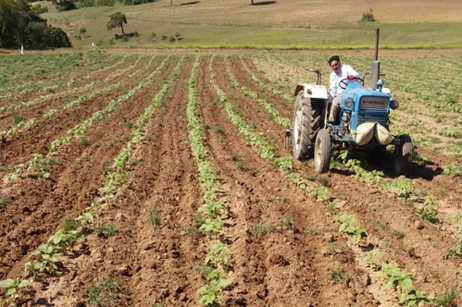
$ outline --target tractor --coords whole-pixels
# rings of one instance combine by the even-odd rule
[[[317,84],[298,83],[295,92],[296,97],[293,115],[293,129],[291,133],[293,146],[293,156],[298,160],[303,161],[314,157],[315,170],[319,173],[325,173],[329,171],[332,145],[339,146],[353,152],[360,152],[370,156],[378,156],[387,152],[387,145],[394,145],[393,162],[393,171],[396,176],[409,174],[412,165],[413,145],[409,135],[392,135],[389,130],[389,111],[398,108],[399,102],[391,97],[390,90],[384,87],[384,82],[380,77],[384,76],[380,71],[380,63],[377,59],[377,42],[376,49],[376,59],[372,62],[370,75],[371,81],[369,88],[364,85],[364,77],[370,73],[365,74],[363,78],[346,79],[340,81],[340,86],[344,89],[341,95],[340,107],[341,111],[335,123],[328,124],[327,120],[330,108],[326,86],[321,85],[321,72],[314,69],[307,69],[317,74]]]

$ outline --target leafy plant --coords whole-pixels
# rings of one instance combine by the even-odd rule
[[[30,275],[35,276],[39,276],[43,273],[50,273],[58,269],[57,263],[59,262],[58,257],[62,254],[57,251],[61,250],[61,247],[55,245],[43,244],[39,246],[38,250],[33,252],[32,255],[33,260],[24,264],[24,270],[28,276]]]
[[[118,298],[118,293],[123,292],[123,289],[119,281],[114,280],[111,276],[110,276],[98,281],[89,287],[87,293],[88,291],[88,298],[91,304],[95,306],[105,307],[108,306],[117,306],[116,302]]]
[[[403,306],[409,307],[414,306],[418,306],[421,301],[429,303],[432,302],[426,297],[426,293],[425,291],[415,290],[417,291],[412,291],[408,293],[402,293],[398,294],[399,303]]]
[[[212,218],[219,214],[224,207],[224,202],[220,201],[212,201],[205,203],[198,208],[199,213],[204,211],[207,212],[208,216]]]
[[[456,256],[462,257],[462,237],[461,237],[457,239],[456,238],[456,243],[454,247],[449,250],[444,256],[443,258],[446,260]]]
[[[208,237],[212,236],[213,234],[222,235],[224,232],[222,227],[225,222],[226,221],[220,220],[205,219],[204,223],[201,225],[199,229],[203,231]]]
[[[27,293],[26,288],[33,284],[28,280],[21,280],[19,277],[14,279],[8,279],[0,281],[0,287],[5,289],[4,299],[0,299],[0,307],[5,303],[9,304],[9,306],[21,306],[20,301],[22,295]]]
[[[370,268],[375,269],[377,268],[377,259],[383,257],[384,253],[379,251],[370,251],[366,256],[361,259],[362,264],[363,263],[366,263]]]
[[[346,215],[342,212],[341,212],[336,216],[335,216],[333,220],[335,221],[339,221],[341,223],[339,227],[339,232],[345,232],[345,233],[353,235],[353,238],[356,245],[358,245],[362,236],[367,234],[367,228],[362,226],[356,226],[357,221],[356,220],[356,215],[352,215],[348,216]]]
[[[385,182],[382,186],[384,190],[392,193],[399,197],[408,198],[412,193],[414,189],[414,187],[411,180],[406,178],[404,179],[398,179],[392,180]]]
[[[209,284],[203,286],[196,291],[202,296],[199,303],[203,304],[207,306],[215,306],[219,303],[224,301],[222,297],[218,295],[218,291],[219,292],[231,284],[231,281],[221,278],[217,278],[219,279],[214,279],[210,280]]]
[[[207,255],[205,259],[205,265],[209,265],[212,264],[216,267],[220,266],[225,269],[227,270],[230,265],[230,252],[228,247],[219,241],[217,244],[213,246]]]
[[[53,242],[54,246],[60,247],[59,248],[59,249],[72,247],[79,237],[79,233],[75,230],[66,230],[62,229],[57,232],[52,236],[49,238],[48,243]]]
[[[422,219],[433,224],[439,224],[440,222],[436,215],[437,214],[436,207],[437,206],[435,198],[431,196],[429,196],[425,198],[424,207],[420,210],[419,211],[420,216],[421,215]]]
[[[394,286],[398,286],[401,290],[402,293],[409,293],[412,289],[412,283],[416,280],[411,273],[406,272],[402,271],[400,267],[395,264],[389,263],[384,263],[381,267],[381,272],[376,273],[379,276],[385,275],[388,279],[387,282],[380,291],[391,289]]]
[[[324,202],[328,200],[328,197],[327,197],[329,189],[325,186],[320,186],[314,189],[309,192],[309,195],[316,197],[318,202]]]

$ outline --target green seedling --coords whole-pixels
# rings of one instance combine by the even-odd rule
[[[412,275],[412,274],[401,270],[401,268],[395,264],[389,263],[384,263],[381,267],[381,271],[377,273],[377,276],[381,276],[385,275],[388,279],[386,283],[381,290],[381,291],[390,289],[397,286],[401,289],[401,293],[408,294],[412,289],[412,284],[416,279]]]
[[[356,215],[352,215],[348,216],[346,215],[342,212],[341,212],[336,216],[335,216],[333,220],[341,223],[339,227],[339,232],[343,232],[348,234],[353,235],[353,238],[356,245],[358,245],[362,236],[367,234],[367,228],[362,226],[356,226],[357,221],[356,220]]]
[[[412,291],[409,293],[402,293],[398,294],[399,303],[403,306],[407,307],[418,306],[421,301],[428,303],[432,302],[426,297],[426,295],[425,291],[415,290],[417,291]]]
[[[211,248],[210,252],[207,255],[204,262],[205,265],[212,265],[215,267],[221,267],[226,270],[228,269],[231,263],[229,257],[230,257],[230,253],[229,248],[225,245],[223,243],[219,242]]]
[[[462,257],[462,237],[461,237],[457,239],[456,238],[456,243],[454,247],[449,250],[443,257],[446,260],[455,257],[455,256]]]
[[[224,279],[221,278],[217,279],[210,280],[209,284],[203,286],[196,292],[201,295],[200,303],[206,306],[216,306],[224,301],[222,297],[218,295],[219,292],[231,284],[231,281]]]
[[[0,288],[4,288],[5,292],[4,294],[4,298],[0,298],[0,306],[7,304],[12,307],[23,305],[20,302],[23,294],[27,294],[27,288],[33,284],[28,280],[22,280],[19,278],[14,279],[8,279],[0,281]]]
[[[198,208],[198,212],[206,212],[210,218],[214,218],[216,216],[220,214],[224,207],[224,203],[220,201],[213,201],[205,203]]]
[[[420,210],[419,211],[420,216],[421,215],[422,219],[433,224],[439,224],[440,222],[438,218],[436,217],[437,211],[437,204],[435,198],[431,196],[429,196],[425,198],[424,207]]]
[[[59,262],[58,258],[62,254],[56,251],[61,250],[61,247],[55,245],[43,244],[39,246],[38,250],[33,252],[32,255],[33,260],[24,264],[24,270],[27,275],[38,277],[43,273],[51,273],[58,270],[57,262]]]
[[[213,234],[220,235],[224,234],[224,231],[222,227],[225,222],[226,221],[220,220],[213,220],[208,218],[207,220],[206,218],[204,224],[201,225],[199,229],[203,231],[210,238]]]
[[[377,259],[383,257],[384,253],[379,251],[370,251],[366,256],[362,258],[361,262],[366,264],[369,267],[373,269],[376,269],[377,267]]]

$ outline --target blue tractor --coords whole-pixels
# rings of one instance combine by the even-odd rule
[[[392,98],[389,90],[383,87],[384,82],[380,77],[380,64],[377,60],[372,62],[370,87],[365,87],[363,78],[355,78],[355,80],[344,79],[339,83],[344,89],[341,95],[341,110],[339,116],[334,124],[328,124],[327,120],[330,108],[326,86],[321,86],[321,74],[318,70],[308,69],[317,74],[317,84],[298,83],[295,92],[296,97],[293,116],[293,128],[292,132],[293,154],[295,158],[302,161],[314,157],[315,170],[319,173],[329,172],[332,145],[340,146],[354,152],[361,152],[370,155],[385,154],[387,145],[394,145],[393,162],[393,171],[396,176],[409,174],[412,165],[413,145],[409,135],[392,135],[389,131],[389,112],[398,107],[398,101]]]

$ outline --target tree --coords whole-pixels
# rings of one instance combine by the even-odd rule
[[[22,45],[27,49],[44,49],[52,47],[71,47],[69,39],[64,31],[59,28],[48,27],[45,19],[41,17],[34,11],[29,3],[25,0],[0,0],[0,48],[18,48]]]
[[[125,35],[123,25],[123,23],[127,24],[127,20],[125,14],[121,13],[120,11],[109,16],[111,18],[110,19],[107,24],[107,30],[112,30],[112,29],[120,27],[122,32],[122,35]]]

